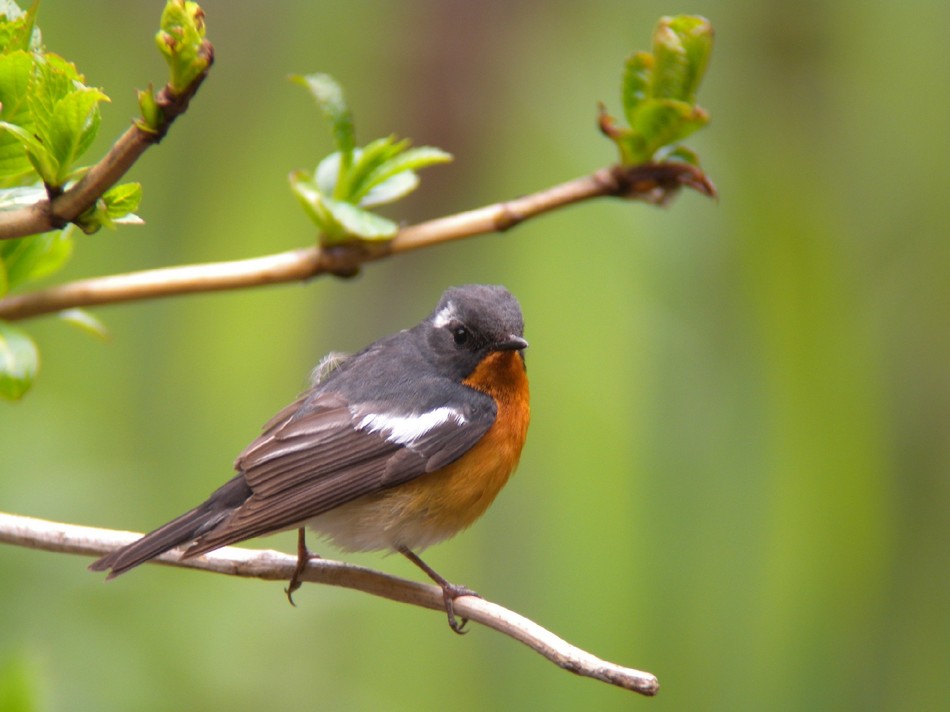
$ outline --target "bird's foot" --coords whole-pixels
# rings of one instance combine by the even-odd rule
[[[297,563],[292,576],[287,587],[284,591],[291,605],[296,607],[292,594],[302,586],[301,575],[306,568],[310,560],[322,558],[317,554],[312,552],[307,548],[305,528],[301,527],[298,531],[297,558]]]

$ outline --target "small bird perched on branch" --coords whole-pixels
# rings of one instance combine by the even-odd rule
[[[305,546],[304,527],[309,526],[345,551],[393,550],[402,553],[441,587],[450,626],[460,634],[466,622],[455,617],[453,599],[475,593],[445,580],[413,552],[453,536],[482,516],[518,464],[529,422],[529,392],[524,361],[523,317],[517,299],[501,286],[470,285],[447,289],[433,313],[416,326],[383,338],[350,357],[331,354],[316,368],[313,386],[264,425],[263,432],[235,460],[237,475],[213,493],[205,502],[138,540],[95,561],[89,568],[116,576],[181,545],[185,559],[251,538],[293,528],[299,529],[298,564],[287,590],[288,598],[300,585],[299,578],[312,555]]]

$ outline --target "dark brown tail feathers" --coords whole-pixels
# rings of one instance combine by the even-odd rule
[[[106,579],[111,579],[174,548],[191,542],[213,529],[251,496],[251,492],[242,475],[238,475],[214,492],[207,501],[137,540],[106,555],[91,564],[88,569],[95,571],[112,570]]]

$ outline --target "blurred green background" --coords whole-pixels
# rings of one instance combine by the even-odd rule
[[[534,418],[519,472],[483,521],[425,557],[436,569],[600,656],[658,674],[663,689],[654,701],[570,675],[508,638],[478,627],[462,639],[450,633],[442,616],[348,591],[305,585],[291,609],[278,585],[148,566],[106,585],[81,557],[0,548],[0,690],[42,710],[483,710],[488,709],[937,710],[950,699],[950,437],[950,218],[947,113],[950,108],[950,4],[934,2],[586,2],[247,2],[203,1],[218,61],[191,109],[129,176],[145,183],[144,227],[82,237],[64,279],[264,254],[311,243],[314,232],[288,191],[286,175],[332,150],[312,99],[285,79],[289,73],[327,71],[342,81],[354,109],[360,142],[391,132],[453,151],[457,162],[425,171],[421,190],[389,215],[412,222],[523,194],[594,170],[614,160],[613,148],[594,128],[597,100],[617,113],[622,59],[647,45],[657,17],[676,12],[704,13],[717,29],[717,45],[700,101],[712,114],[712,125],[690,141],[722,193],[718,203],[687,193],[666,210],[615,201],[584,203],[506,232],[369,265],[362,277],[100,308],[113,336],[105,345],[47,317],[26,323],[43,350],[42,376],[23,403],[0,405],[0,510],[75,523],[134,530],[150,529],[195,504],[231,475],[230,462],[267,419],[305,386],[309,369],[329,349],[354,349],[425,316],[447,284],[502,282],[520,297],[526,316]],[[92,161],[136,114],[134,90],[166,76],[152,41],[163,2],[44,0],[39,19],[49,48],[66,56],[111,96]],[[407,561],[367,554],[347,559],[419,579]],[[292,534],[254,543],[293,551]]]

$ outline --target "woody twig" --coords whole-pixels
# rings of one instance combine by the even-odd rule
[[[660,685],[654,675],[603,660],[565,641],[527,618],[483,598],[464,596],[455,600],[454,607],[458,615],[496,630],[525,644],[563,669],[648,696],[656,695]],[[140,538],[140,534],[66,524],[4,513],[0,513],[0,542],[47,551],[97,557]],[[354,589],[399,602],[444,612],[443,593],[437,586],[406,580],[360,566],[321,558],[310,560],[300,580]],[[298,558],[270,550],[251,550],[235,547],[225,547],[198,557],[182,560],[175,550],[154,559],[155,563],[248,578],[285,581],[292,577]]]
[[[482,234],[505,231],[533,217],[583,201],[601,197],[616,197],[641,200],[655,204],[667,203],[682,187],[694,189],[704,195],[715,196],[715,190],[708,178],[696,167],[683,163],[648,163],[633,167],[615,166],[515,199],[405,227],[393,239],[383,242],[349,242],[322,249],[316,246],[249,259],[169,267],[81,280],[45,289],[0,298],[0,319],[15,321],[73,308],[120,303],[201,292],[241,289],[271,284],[305,280],[327,274],[348,276],[356,273],[363,264],[394,255]]]

